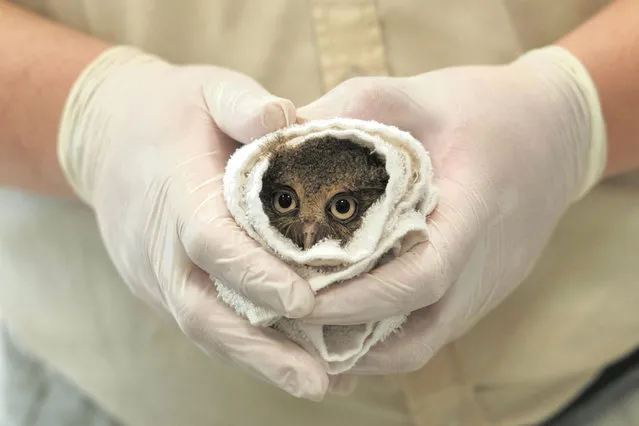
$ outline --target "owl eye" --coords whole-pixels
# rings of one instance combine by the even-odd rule
[[[330,204],[329,209],[331,215],[336,219],[343,222],[346,222],[353,218],[357,212],[358,208],[358,204],[354,197],[350,196],[343,195],[339,195],[334,197]]]
[[[275,193],[273,199],[273,206],[276,211],[281,214],[286,214],[291,212],[297,209],[297,198],[293,192],[286,190],[282,190]]]

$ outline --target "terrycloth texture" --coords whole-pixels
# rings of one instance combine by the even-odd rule
[[[237,222],[250,236],[291,265],[299,275],[308,280],[313,290],[317,292],[336,282],[348,279],[367,271],[425,241],[428,237],[426,218],[435,207],[438,193],[432,184],[432,170],[430,158],[421,144],[408,133],[393,127],[374,122],[349,119],[334,119],[308,122],[302,125],[296,125],[268,135],[239,149],[229,160],[224,178],[224,196],[229,209]],[[268,151],[272,144],[286,143],[293,146],[327,136],[346,139],[372,149],[385,160],[389,181],[384,195],[366,212],[361,226],[348,243],[342,248],[336,241],[324,240],[305,252],[270,226],[259,196],[262,186],[262,178],[269,165]],[[216,280],[219,296],[254,325],[272,326],[285,334],[319,359],[330,374],[338,374],[348,370],[375,344],[388,336],[402,325],[407,317],[398,315],[376,323],[347,326],[326,326],[305,324],[298,320],[287,319],[257,305]]]

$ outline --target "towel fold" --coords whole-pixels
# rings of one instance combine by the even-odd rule
[[[336,119],[311,121],[283,129],[265,136],[237,150],[229,160],[224,178],[224,197],[229,209],[239,226],[269,251],[285,261],[318,292],[332,284],[345,280],[372,269],[428,239],[426,219],[437,203],[438,193],[432,182],[433,173],[430,158],[421,144],[408,133],[393,127],[375,122],[341,118]],[[269,166],[268,149],[275,143],[295,145],[326,137],[345,139],[363,145],[376,153],[384,160],[389,179],[385,193],[364,215],[361,226],[348,243],[342,247],[335,241],[327,240],[318,243],[309,250],[301,249],[271,226],[259,196],[262,186],[262,177]],[[373,323],[345,326],[327,326],[307,324],[300,320],[284,318],[269,310],[259,306],[226,286],[218,280],[214,280],[220,298],[255,325],[273,327],[286,335],[316,357],[322,363],[329,374],[338,374],[347,371],[376,344],[401,327],[407,317],[397,316]]]

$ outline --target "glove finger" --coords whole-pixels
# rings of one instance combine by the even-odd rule
[[[361,375],[383,375],[409,373],[421,369],[427,362],[433,358],[446,342],[446,333],[448,329],[440,320],[442,308],[439,304],[413,312],[399,331],[382,342],[376,345],[350,369],[349,373]]]
[[[266,134],[295,123],[296,119],[296,112],[294,104],[289,100],[272,95],[258,83],[246,76],[229,71],[223,78],[218,78],[213,82],[204,86],[203,91],[206,104],[211,115],[217,126],[225,133],[233,139],[242,143],[247,143]]]
[[[320,401],[328,390],[328,378],[321,365],[297,345],[274,330],[267,328],[254,327],[234,312],[218,298],[213,286],[206,273],[196,268],[191,273],[182,286],[177,287],[173,286],[167,287],[180,290],[167,295],[167,302],[180,328],[190,338],[209,356],[219,356],[235,364],[245,371],[297,397]]]
[[[245,234],[235,223],[232,218],[222,218],[213,221],[207,226],[198,222],[192,222],[182,238],[185,248],[190,259],[230,289],[242,294],[257,305],[271,308],[279,314],[291,318],[298,318],[306,315],[313,310],[314,296],[308,283],[301,278],[282,261],[266,252],[260,245]]]
[[[299,122],[342,117],[364,120],[372,120],[399,128],[416,135],[419,129],[427,128],[434,132],[438,127],[438,121],[428,119],[434,114],[426,114],[423,107],[416,103],[403,89],[406,79],[386,77],[362,77],[347,80],[313,102],[298,109],[297,118]],[[424,120],[432,121],[424,123]]]
[[[482,227],[478,208],[468,201],[478,197],[469,195],[457,185],[449,184],[437,183],[441,190],[441,198],[437,207],[428,220],[429,230],[429,240],[412,248],[407,252],[370,272],[333,286],[316,296],[314,311],[302,320],[309,323],[329,325],[349,325],[381,320],[398,315],[403,315],[437,302],[456,280],[475,246],[478,236],[478,232]]]
[[[184,186],[188,188],[189,194],[187,199],[179,198],[182,224],[179,228],[179,236],[190,260],[229,288],[243,295],[256,304],[271,309],[284,316],[294,318],[304,316],[311,312],[314,302],[314,295],[308,283],[297,275],[294,271],[280,259],[268,253],[239,227],[228,210],[223,195],[223,184],[219,171],[224,170],[225,162],[236,145],[225,139],[223,135],[215,135],[218,140],[217,151],[208,156],[198,156],[192,161],[184,162],[185,175],[193,177],[194,181],[187,180]],[[202,183],[200,176],[215,176]]]

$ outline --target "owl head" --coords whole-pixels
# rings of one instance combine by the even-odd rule
[[[330,137],[323,137],[295,146],[277,145],[270,153],[270,164],[263,177],[263,184],[260,197],[265,212],[271,225],[300,248],[306,250],[325,238],[336,240],[343,246],[348,243],[361,224],[365,213],[384,193],[389,179],[383,159],[369,149],[349,140]]]

